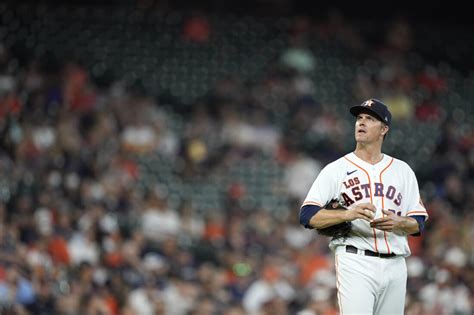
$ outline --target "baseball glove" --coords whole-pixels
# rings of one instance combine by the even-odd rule
[[[325,228],[317,229],[316,230],[319,234],[323,236],[332,237],[332,239],[344,238],[345,239],[349,234],[352,228],[352,222],[343,222],[338,224],[330,226]],[[333,199],[324,206],[324,209],[331,210],[347,210],[343,203],[336,199]]]

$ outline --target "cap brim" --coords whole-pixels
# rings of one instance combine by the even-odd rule
[[[385,123],[386,123],[382,117],[377,113],[368,107],[367,106],[355,105],[350,108],[350,112],[353,116],[357,117],[362,111],[368,112],[370,113],[379,120]]]

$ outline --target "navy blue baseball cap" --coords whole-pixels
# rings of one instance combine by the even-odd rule
[[[367,111],[373,114],[377,118],[381,121],[390,126],[392,117],[391,113],[388,108],[384,103],[379,100],[375,99],[370,99],[359,105],[353,106],[350,108],[350,112],[353,116],[357,117],[362,111]]]

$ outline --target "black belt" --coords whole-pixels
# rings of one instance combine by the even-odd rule
[[[364,255],[367,256],[377,257],[384,258],[389,258],[394,257],[397,255],[394,253],[389,253],[391,254],[383,253],[379,253],[369,250],[364,250]],[[346,248],[346,252],[350,253],[354,253],[356,254],[358,253],[358,249],[355,247],[351,245],[347,245]]]

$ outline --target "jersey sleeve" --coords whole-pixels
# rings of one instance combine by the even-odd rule
[[[428,214],[421,199],[418,184],[415,173],[409,167],[409,172],[407,186],[408,184],[407,191],[409,195],[407,202],[407,211],[406,216],[425,216],[425,222],[428,218]]]
[[[334,168],[334,164],[329,164],[321,170],[311,187],[301,207],[308,205],[314,205],[323,208],[326,204],[337,196],[337,186],[336,175],[333,169]]]

